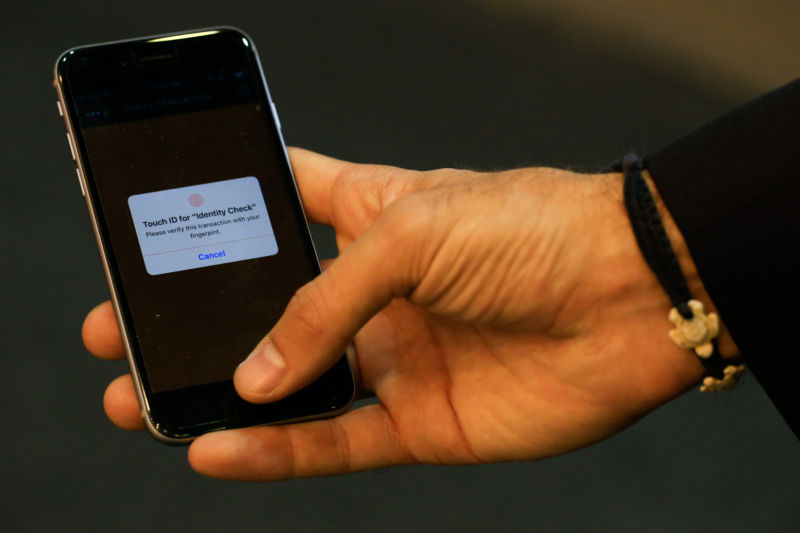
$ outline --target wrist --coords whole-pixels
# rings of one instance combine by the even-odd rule
[[[682,235],[663,202],[649,189],[651,220],[658,220],[658,226],[663,226],[661,241],[642,241],[636,230],[647,226],[633,216],[642,216],[636,211],[631,212],[628,203],[627,177],[620,172],[594,176],[595,182],[605,193],[605,201],[598,203],[601,211],[586,210],[594,215],[587,220],[593,249],[590,271],[591,287],[598,291],[599,303],[589,315],[586,332],[598,333],[603,343],[623,342],[637,362],[636,378],[630,382],[632,395],[650,406],[658,406],[705,381],[703,376],[718,376],[717,362],[737,356],[738,350],[722,324],[715,335],[716,355],[711,359],[702,358],[694,348],[687,348],[672,335],[677,325],[670,316],[672,307],[677,306],[674,285],[667,284],[679,279],[683,284],[678,301],[699,300],[709,314],[716,309],[702,282]],[[663,261],[664,254],[674,255],[669,274],[665,276],[664,263],[652,263],[655,242],[664,252],[656,252],[657,261]],[[640,184],[651,188],[652,182],[640,179]],[[644,239],[651,239],[652,235],[644,234]]]
[[[588,285],[594,292],[582,329],[593,343],[619,344],[625,346],[625,359],[618,363],[626,368],[627,393],[635,400],[634,405],[637,410],[646,405],[648,410],[656,407],[695,387],[701,382],[704,372],[703,366],[694,352],[678,346],[668,335],[673,325],[668,318],[672,304],[669,296],[648,264],[637,242],[625,204],[623,191],[624,177],[622,173],[612,173],[592,175],[592,182],[602,196],[596,203],[584,203],[598,208],[583,210],[590,215],[585,224],[589,236],[591,255],[587,262]]]

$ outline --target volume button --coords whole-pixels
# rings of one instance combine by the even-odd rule
[[[80,169],[76,167],[76,171],[81,191],[82,196],[86,197],[85,196],[85,190],[81,173]]]
[[[276,108],[273,101],[270,100],[270,106],[275,122],[276,122],[279,129],[283,129],[282,128],[279,117],[278,116]]]
[[[63,110],[61,104],[59,100],[56,101],[58,110],[59,116],[63,117]]]
[[[76,161],[76,151],[71,136],[68,132],[67,134],[67,138],[70,149],[71,155],[73,160]]]

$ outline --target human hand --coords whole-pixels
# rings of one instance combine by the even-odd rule
[[[340,255],[321,276],[299,290],[278,323],[258,347],[278,356],[278,365],[256,354],[237,370],[234,383],[247,401],[274,401],[307,384],[337,360],[351,339],[355,342],[358,383],[380,401],[332,419],[284,426],[247,428],[204,435],[193,442],[188,455],[194,468],[207,475],[244,479],[270,479],[349,472],[388,465],[417,462],[456,464],[541,458],[579,448],[613,434],[700,380],[702,365],[667,338],[669,301],[640,255],[623,207],[620,174],[582,175],[560,170],[530,168],[490,174],[448,169],[425,172],[343,162],[294,148],[290,155],[309,219],[335,227]],[[109,304],[90,312],[83,329],[89,350],[104,358],[123,354]],[[105,397],[106,412],[116,424],[133,430],[142,426],[130,377],[125,376],[110,384]]]

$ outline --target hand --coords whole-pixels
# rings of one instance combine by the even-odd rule
[[[380,401],[332,419],[285,426],[251,428],[214,433],[198,438],[189,449],[190,464],[201,473],[219,477],[260,480],[341,473],[412,462],[457,464],[542,458],[582,447],[613,434],[699,381],[703,367],[686,351],[675,346],[667,336],[669,301],[639,253],[623,206],[620,174],[581,175],[562,170],[529,168],[491,174],[448,169],[419,172],[381,166],[351,164],[295,148],[290,153],[308,218],[335,227],[340,255],[322,274],[297,292],[280,321],[235,374],[235,384],[243,398],[256,402],[274,401],[304,386],[330,366],[354,339],[358,383]],[[109,303],[92,310],[83,327],[88,349],[100,357],[121,357],[122,349]],[[111,420],[130,430],[143,427],[129,375],[111,383],[103,402]]]

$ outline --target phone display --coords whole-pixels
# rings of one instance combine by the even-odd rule
[[[55,82],[100,249],[146,423],[153,434],[166,442],[184,442],[202,433],[219,429],[306,419],[336,414],[348,408],[354,396],[353,378],[345,357],[314,383],[284,400],[264,405],[249,404],[236,394],[231,380],[235,368],[278,319],[295,291],[321,272],[288,161],[277,117],[251,39],[235,28],[213,29],[82,47],[65,52],[57,61]]]

